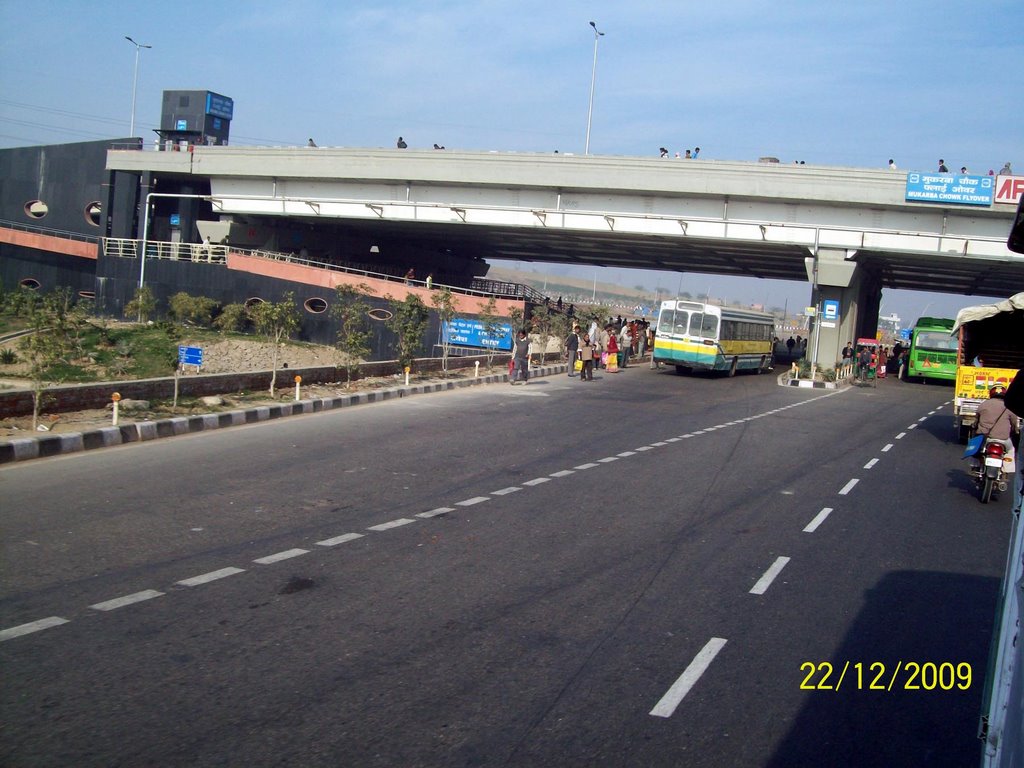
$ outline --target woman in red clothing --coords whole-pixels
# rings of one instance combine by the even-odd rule
[[[608,332],[608,342],[606,351],[607,355],[606,368],[606,372],[618,372],[618,344],[615,331],[611,325],[606,328]]]

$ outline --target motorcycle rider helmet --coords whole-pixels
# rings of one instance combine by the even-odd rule
[[[1005,394],[1006,387],[1004,383],[1000,382],[997,382],[992,384],[989,388],[989,397],[995,397],[1002,398]]]

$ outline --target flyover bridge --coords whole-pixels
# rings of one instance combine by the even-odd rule
[[[889,170],[651,158],[314,147],[286,148],[198,146],[187,152],[109,151],[107,170],[161,178],[160,191],[174,188],[201,193],[224,222],[230,222],[231,244],[287,250],[282,241],[238,242],[245,232],[273,238],[300,227],[342,232],[351,242],[410,244],[468,258],[490,258],[810,281],[814,287],[810,301],[839,300],[840,317],[821,333],[822,359],[837,353],[846,340],[874,331],[882,287],[966,294],[1007,295],[1024,284],[1024,256],[1010,252],[1005,243],[1014,212],[1013,205],[968,205],[907,202],[908,174]]]

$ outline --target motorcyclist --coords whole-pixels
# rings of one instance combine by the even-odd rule
[[[1012,446],[1010,442],[1011,433],[1019,433],[1020,427],[1020,420],[1018,416],[1008,409],[1003,400],[1006,390],[1004,383],[996,382],[989,388],[989,399],[982,403],[978,411],[978,434],[984,435],[988,440],[994,440],[1002,443],[1012,452]]]

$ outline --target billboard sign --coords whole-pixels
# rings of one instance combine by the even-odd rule
[[[457,318],[449,322],[443,323],[442,332],[442,337],[445,342],[455,345],[502,350],[512,350],[512,325],[505,323],[499,324],[500,331],[498,335],[494,336],[487,334],[482,321],[470,318]]]
[[[1008,204],[1016,206],[1024,193],[1024,176],[1001,175],[996,177],[994,202],[1001,204]]]
[[[994,177],[916,172],[907,173],[905,200],[909,202],[923,202],[981,206],[992,206],[995,182]]]

